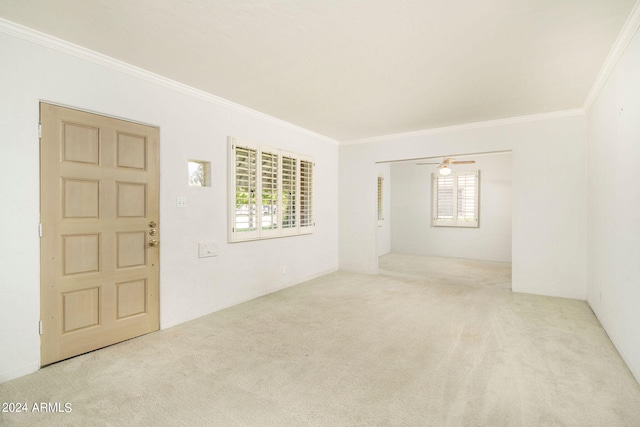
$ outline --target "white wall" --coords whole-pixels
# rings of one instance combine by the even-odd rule
[[[374,208],[363,210],[361,206],[375,206],[376,188],[369,183],[375,182],[376,162],[460,154],[511,150],[512,154],[513,213],[512,218],[512,257],[513,291],[583,299],[586,292],[586,116],[579,113],[567,113],[556,117],[530,121],[507,121],[490,126],[469,126],[385,139],[380,138],[370,142],[340,146],[340,268],[370,273],[377,272],[375,233],[376,221]]]
[[[432,227],[432,174],[437,170],[435,166],[417,165],[415,161],[391,164],[392,186],[392,219],[391,248],[393,252],[474,259],[505,262],[511,262],[511,239],[512,189],[511,152],[486,155],[480,155],[455,158],[461,160],[474,159],[476,164],[453,166],[456,171],[480,170],[479,228]]]
[[[0,223],[0,382],[37,370],[40,364],[38,326],[40,301],[39,296],[39,150],[37,130],[39,101],[43,100],[159,126],[160,130],[160,219],[161,263],[160,290],[161,327],[165,328],[338,269],[338,178],[337,174],[338,150],[336,142],[239,107],[152,77],[141,78],[140,74],[96,56],[88,61],[86,51],[78,50],[76,55],[64,53],[74,49],[2,21],[0,27],[0,179],[3,199]],[[226,191],[226,137],[232,135],[315,157],[315,199],[316,233],[309,235],[264,241],[227,244]],[[210,189],[187,187],[187,162],[189,158],[211,161],[213,185]],[[214,241],[219,242],[219,257],[197,258],[197,242]],[[188,196],[188,208],[176,208],[177,196]],[[288,273],[281,274],[284,265]]]
[[[381,256],[390,252],[391,252],[391,225],[392,221],[391,214],[391,205],[392,201],[391,196],[391,165],[387,163],[376,164],[377,177],[383,177],[383,221],[378,223],[376,234],[377,256]]]
[[[640,381],[640,221],[640,186],[638,182],[638,171],[640,167],[640,34],[636,34],[588,113],[588,172],[589,176],[588,195],[588,277],[587,300],[636,378]]]

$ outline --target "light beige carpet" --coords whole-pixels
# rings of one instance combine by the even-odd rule
[[[0,385],[0,402],[52,402],[72,404],[70,413],[0,413],[0,425],[143,426],[425,426],[640,426],[640,388],[585,302],[512,293],[509,288],[510,265],[394,255],[381,258],[382,273],[377,276],[340,272],[168,329],[53,365],[33,374]]]

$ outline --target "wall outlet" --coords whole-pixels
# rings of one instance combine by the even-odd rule
[[[181,208],[185,208],[187,205],[187,197],[177,197],[176,202],[176,207]]]
[[[288,274],[287,273],[287,268],[286,266],[282,266],[281,271],[282,275]]]
[[[217,242],[203,242],[203,243],[199,243],[198,248],[199,252],[199,258],[210,257],[217,256],[218,254]]]

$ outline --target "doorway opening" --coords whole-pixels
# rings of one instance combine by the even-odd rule
[[[485,153],[459,154],[449,156],[427,157],[376,163],[377,176],[383,178],[382,196],[378,198],[385,204],[377,209],[383,211],[384,221],[376,230],[376,252],[378,256],[378,270],[386,274],[410,274],[420,277],[445,277],[448,271],[451,279],[475,278],[477,283],[485,283],[494,286],[511,288],[512,236],[512,157],[511,150]],[[460,164],[447,164],[454,173],[477,172],[479,177],[477,204],[478,214],[476,227],[439,226],[434,220],[434,197],[438,197],[432,181],[438,175],[443,161],[450,158]]]

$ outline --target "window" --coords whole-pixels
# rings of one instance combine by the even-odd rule
[[[313,208],[313,160],[304,156],[230,137],[229,144],[229,242],[235,242],[310,233],[314,231],[315,223]]]
[[[211,183],[210,166],[210,162],[198,160],[188,160],[188,173],[189,177],[188,180],[189,186],[204,187],[210,187]]]
[[[479,227],[479,171],[472,171],[470,172],[452,172],[450,175],[444,176],[437,174],[432,174],[433,188],[433,210],[432,225],[437,226],[468,227]]]
[[[383,205],[383,183],[384,177],[378,177],[377,180],[377,216],[378,226],[382,226],[384,222]]]

